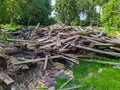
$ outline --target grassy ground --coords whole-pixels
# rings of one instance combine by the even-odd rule
[[[71,81],[65,88],[74,86],[75,85],[82,85],[84,86],[79,89],[77,90],[120,90],[120,69],[114,68],[113,67],[113,66],[106,65],[102,65],[97,63],[88,63],[81,61],[80,60],[80,65],[76,65],[71,68],[68,69],[71,69],[73,71],[75,80]],[[67,79],[65,78],[61,79],[56,79],[57,83],[56,88],[56,90],[60,88],[59,87],[67,81]],[[116,60],[111,60],[114,61],[116,62]]]
[[[0,27],[7,30],[13,30],[13,31],[17,29],[21,29],[23,25],[10,24],[4,24],[6,25],[1,24]],[[28,29],[35,29],[36,26],[34,25],[30,25],[29,24]],[[44,26],[40,26],[39,28],[43,27]]]

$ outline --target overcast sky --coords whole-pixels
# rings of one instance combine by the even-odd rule
[[[54,7],[55,3],[55,0],[51,0],[52,3],[51,3]]]
[[[57,0],[51,0],[51,5],[54,6],[56,1]],[[54,17],[55,16],[54,12],[55,14],[55,10],[51,12],[51,17]]]

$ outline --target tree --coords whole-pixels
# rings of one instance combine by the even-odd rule
[[[79,20],[79,16],[78,18],[79,12],[78,13],[79,9],[77,7],[77,0],[57,0],[56,2],[55,11],[56,9],[56,14],[62,22],[63,23],[70,25],[71,24],[75,21]]]
[[[98,6],[102,8],[102,7],[105,3],[109,1],[110,0],[78,0],[78,2],[80,10],[81,13],[85,13],[85,15],[87,15],[86,21],[88,21],[86,22],[90,24],[88,25],[94,25],[95,23],[93,22],[97,21],[97,23],[100,19],[100,13],[97,13],[96,10],[96,6]]]
[[[31,24],[33,25],[38,23],[38,21],[41,25],[45,25],[45,22],[49,19],[49,15],[51,14],[52,7],[51,9],[51,0],[0,0],[0,12],[3,14],[0,14],[0,21],[1,23],[5,22],[3,23],[9,23],[24,24],[28,25]]]
[[[84,12],[87,17],[86,20],[90,25],[93,25],[95,21],[99,21],[100,17],[100,13],[97,13],[96,11],[96,7],[98,4],[101,8],[104,4],[105,3],[109,1],[110,0],[57,0],[56,7],[56,9],[57,15],[62,22],[63,23],[71,24],[73,22],[79,21],[78,15],[81,13],[84,14]]]
[[[17,20],[20,16],[22,12],[21,11],[22,8],[20,8],[20,4],[21,6],[24,2],[25,4],[25,0],[5,0],[6,7],[7,9],[7,13],[6,14],[8,18],[9,16],[9,20],[8,24],[10,21],[11,24],[16,21],[13,20]]]
[[[0,17],[0,23],[5,23],[6,19],[5,17],[6,15],[7,10],[6,5],[4,2],[4,0],[0,0],[0,14],[1,12]]]
[[[109,2],[104,5],[103,9],[103,13],[101,17],[101,22],[102,20],[103,26],[104,26],[109,29],[110,29],[110,27],[114,28],[115,30],[119,30],[120,26],[120,0],[110,0]]]
[[[51,4],[51,0],[26,0],[27,2],[23,5],[21,5],[22,11],[23,12],[21,17],[21,21],[19,21],[23,24],[26,24],[27,25],[31,24],[35,25],[36,24],[39,22],[41,25],[45,25],[45,21],[48,20],[49,16],[51,13],[51,6],[50,2]]]

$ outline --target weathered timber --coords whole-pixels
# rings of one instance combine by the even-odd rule
[[[62,54],[65,56],[70,57],[75,59],[82,58],[90,58],[90,56],[88,55],[84,55],[72,54]]]
[[[46,70],[48,61],[49,57],[48,59],[48,55],[46,55],[46,58],[44,64],[44,70]]]
[[[117,57],[120,57],[120,53],[113,52],[109,52],[101,50],[99,50],[87,47],[79,45],[76,45],[72,44],[72,46],[82,49],[89,51],[95,52],[98,53],[104,54]]]
[[[61,41],[59,33],[56,37],[56,40],[57,46],[61,46]]]
[[[120,48],[114,47],[110,47],[110,49],[117,51],[119,51],[120,53]]]
[[[7,85],[13,84],[15,81],[6,74],[4,73],[0,73],[0,80],[1,80]]]
[[[79,61],[73,58],[71,58],[61,55],[61,57],[65,59],[75,63],[78,64],[79,64]]]
[[[78,32],[66,33],[59,33],[60,35],[64,35],[68,36],[68,35],[72,36],[77,35],[85,35],[94,34],[94,32],[88,32],[84,31],[80,31]]]
[[[64,43],[73,39],[79,36],[73,36],[66,39],[62,40],[61,39],[61,43]],[[42,46],[40,48],[42,49],[56,45],[56,42],[52,43],[48,45]]]
[[[40,41],[36,40],[32,41],[33,40],[23,40],[19,39],[21,40],[17,39],[0,39],[1,40],[7,41],[10,42],[15,42],[28,43],[38,43]]]
[[[21,64],[32,63],[45,60],[47,58],[34,59],[28,59],[18,58],[18,60],[23,60],[15,63],[13,64],[16,65]],[[55,56],[51,56],[51,59],[60,58],[61,56],[62,55],[59,55]]]

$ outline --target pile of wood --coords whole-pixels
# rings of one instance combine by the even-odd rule
[[[1,38],[1,40],[7,42],[7,44],[0,44],[0,63],[1,63],[0,67],[1,72],[7,73],[7,75],[14,76],[12,74],[21,70],[27,70],[31,68],[31,66],[35,65],[36,66],[37,65],[42,68],[43,71],[50,69],[55,67],[54,63],[60,61],[58,62],[64,63],[68,61],[68,62],[72,62],[78,64],[79,64],[78,58],[80,58],[87,59],[96,57],[99,58],[107,57],[108,58],[119,58],[120,56],[120,38],[110,36],[104,33],[104,30],[99,31],[97,30],[93,30],[93,29],[89,27],[81,28],[78,30],[70,26],[60,25],[52,25],[54,26],[50,26],[40,29],[36,29],[32,31],[29,32],[29,38],[25,39],[21,38],[22,39],[18,38],[11,39],[5,38],[6,39]],[[14,31],[15,37],[20,37],[23,32],[21,31],[20,33],[16,34],[19,31],[16,31],[15,33]],[[27,31],[24,33],[28,33]]]

